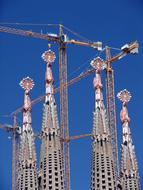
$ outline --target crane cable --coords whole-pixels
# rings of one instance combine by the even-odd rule
[[[63,28],[69,32],[83,40],[88,41],[88,42],[92,40],[88,40],[86,37],[82,36],[76,32],[63,25],[62,26]]]
[[[101,56],[101,55],[105,50],[105,48],[103,48],[102,51],[96,53],[93,57],[86,60],[83,64],[76,68],[73,72],[68,75],[69,76],[73,76],[73,74],[74,74],[86,65],[88,64],[89,66],[84,69],[87,70],[90,68],[89,62],[91,62],[95,57],[100,56]],[[83,72],[84,72],[84,71],[83,70]],[[69,79],[69,78],[68,77],[68,79]]]

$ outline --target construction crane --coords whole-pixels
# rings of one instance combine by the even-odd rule
[[[72,84],[89,75],[94,72],[94,69],[89,69],[89,70],[68,82],[67,79],[67,66],[66,53],[67,45],[70,44],[89,47],[94,48],[98,50],[102,50],[102,43],[100,42],[92,42],[80,41],[71,39],[71,40],[64,34],[62,25],[59,25],[59,34],[42,34],[30,31],[26,31],[7,27],[0,26],[0,32],[2,32],[14,34],[29,37],[37,38],[45,40],[56,43],[59,45],[59,63],[60,83],[60,87],[56,89],[55,88],[55,93],[59,91],[60,91],[60,119],[61,117],[60,124],[61,128],[62,136],[63,139],[69,139],[68,118],[68,92],[67,87]],[[115,104],[114,89],[113,72],[109,72],[110,68],[110,64],[115,61],[120,59],[129,53],[135,53],[138,48],[138,42],[134,42],[130,44],[127,44],[121,48],[121,52],[118,54],[112,57],[111,56],[107,56],[107,60],[105,62],[107,65],[107,86],[106,84],[107,92],[107,108],[109,119],[109,124],[110,128],[114,130],[114,131],[112,139],[116,139],[116,129],[115,125],[116,121],[115,112]],[[69,141],[67,140],[64,144],[65,157],[66,165],[65,163],[66,177],[67,175],[66,184],[66,190],[70,190],[70,176],[69,155]],[[32,101],[33,105],[43,100],[45,96],[42,96]],[[22,111],[22,107],[12,113],[12,115],[14,115]],[[116,160],[118,156],[117,155],[117,146],[114,150],[114,151],[116,155]]]

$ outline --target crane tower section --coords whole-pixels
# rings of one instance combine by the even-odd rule
[[[116,176],[118,176],[118,145],[117,136],[116,119],[116,110],[115,101],[114,84],[114,72],[112,68],[111,67],[110,58],[111,60],[110,50],[107,46],[106,48],[106,60],[107,58],[106,67],[106,94],[107,108],[107,112],[109,123],[109,127],[111,135],[112,147],[113,157],[115,165]]]

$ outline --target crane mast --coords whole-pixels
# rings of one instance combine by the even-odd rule
[[[60,90],[60,121],[61,137],[62,139],[67,138],[68,140],[69,136],[68,121],[68,91],[67,86],[68,88],[67,81],[67,57],[66,50],[67,48],[65,42],[64,43],[65,36],[63,33],[62,27],[61,24],[59,30],[60,40],[61,38],[59,45],[59,64]],[[64,142],[63,143],[64,162],[65,166],[65,186],[66,190],[70,190],[70,166],[69,149],[69,142],[66,141]]]
[[[117,135],[116,118],[116,107],[115,100],[114,83],[114,72],[111,66],[111,63],[118,60],[122,58],[128,54],[131,53],[133,54],[138,53],[138,49],[139,45],[135,40],[135,42],[128,44],[124,45],[121,49],[121,52],[118,54],[112,57],[111,58],[110,48],[108,47],[105,48],[106,54],[106,61],[105,61],[107,66],[106,69],[106,93],[107,107],[107,111],[109,122],[109,128],[111,133],[112,143],[112,148],[113,156],[116,172],[116,179],[118,178],[118,174],[119,170],[118,165],[118,148]]]
[[[118,150],[117,137],[116,120],[116,114],[115,101],[114,84],[114,72],[112,68],[111,67],[110,58],[111,60],[110,48],[108,47],[106,47],[106,59],[107,63],[106,74],[106,94],[107,108],[107,112],[109,123],[109,128],[111,136],[112,148],[114,164],[115,164],[116,178],[118,174]]]

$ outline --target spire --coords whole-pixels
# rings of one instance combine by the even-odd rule
[[[36,153],[35,149],[34,136],[32,128],[31,108],[31,103],[29,95],[30,90],[32,90],[34,83],[32,79],[28,77],[26,78],[25,78],[20,82],[20,86],[24,89],[24,97],[23,116],[23,125],[21,139],[20,145],[20,149],[18,165],[18,174],[17,178],[18,184],[18,190],[24,189],[29,190],[38,190],[38,180],[36,164]]]
[[[92,61],[91,64],[93,68],[95,68],[96,72],[96,76],[93,81],[93,85],[95,90],[95,109],[93,113],[93,128],[92,157],[91,181],[91,190],[95,190],[103,189],[107,190],[112,189],[116,190],[115,174],[114,163],[112,153],[112,147],[111,138],[109,130],[108,121],[104,104],[103,97],[102,89],[103,87],[101,79],[101,70],[105,69],[105,64],[103,60],[98,57]]]
[[[56,57],[54,52],[49,49],[49,50],[44,52],[42,55],[43,60],[46,62],[46,68],[45,79],[45,83],[46,95],[45,102],[46,104],[49,100],[50,101],[51,96],[54,94],[54,90],[53,85],[54,81],[52,73],[52,63],[55,61]]]
[[[34,136],[32,128],[31,108],[31,101],[29,95],[30,90],[32,90],[34,83],[32,79],[28,77],[26,78],[25,78],[20,82],[20,86],[24,89],[24,98],[23,115],[23,121],[22,136],[21,153],[23,158],[20,159],[23,159],[28,160],[29,158],[32,162],[34,160],[32,160],[33,158],[36,162],[36,158],[35,147],[33,147]]]
[[[132,140],[132,138],[130,128],[129,126],[130,120],[128,113],[127,104],[130,100],[131,99],[131,95],[130,92],[125,89],[125,90],[120,91],[117,96],[118,98],[122,103],[122,109],[120,113],[120,117],[122,124],[122,136],[121,155],[121,170],[120,168],[121,181],[123,188],[123,189],[127,190],[128,189],[140,189],[139,181],[138,166],[137,162],[136,157],[134,146]]]
[[[40,166],[39,185],[41,190],[55,190],[60,189],[64,190],[64,167],[63,158],[62,145],[60,132],[58,120],[57,108],[54,96],[54,89],[53,85],[54,81],[52,73],[52,64],[55,60],[56,57],[54,52],[49,49],[49,50],[44,52],[42,55],[43,60],[46,62],[45,86],[46,90],[46,95],[45,102],[43,106],[43,111],[42,132],[42,140],[40,158]]]
[[[127,107],[127,103],[130,101],[131,97],[130,91],[129,93],[126,89],[118,93],[117,98],[118,96],[118,98],[122,103],[122,109],[120,113],[120,118],[122,123],[123,129],[122,131],[123,135],[123,144],[127,145],[129,143],[133,144],[132,143],[131,134],[129,126],[130,120],[128,113]]]
[[[30,89],[31,91],[34,85],[34,83],[32,79],[28,77],[26,78],[25,78],[20,82],[20,86],[24,89],[24,99],[23,114],[23,132],[25,131],[27,132],[32,130],[31,125],[32,121],[31,120],[31,101],[29,95]]]
[[[91,62],[91,66],[96,70],[96,76],[93,81],[93,85],[95,89],[95,100],[96,104],[95,105],[95,109],[98,108],[102,109],[104,107],[103,102],[102,88],[103,86],[101,80],[101,69],[102,71],[105,67],[105,64],[103,60],[99,57],[98,57]]]
[[[103,136],[108,133],[109,129],[108,128],[106,112],[104,104],[103,97],[102,89],[103,87],[101,79],[101,71],[105,69],[106,66],[103,60],[99,57],[97,57],[91,62],[91,66],[96,70],[96,76],[94,77],[93,84],[95,91],[95,109],[94,116],[96,124],[98,121],[99,123],[99,125],[94,125],[93,132],[93,134],[96,133],[96,135]]]
[[[52,73],[52,64],[55,60],[56,57],[54,52],[49,49],[49,50],[44,52],[42,55],[43,60],[46,62],[45,82],[45,92],[46,94],[44,107],[43,120],[43,132],[49,131],[50,130],[55,130],[53,129],[58,128],[58,122],[56,106],[54,95],[54,89],[53,85],[54,83],[54,79]]]

